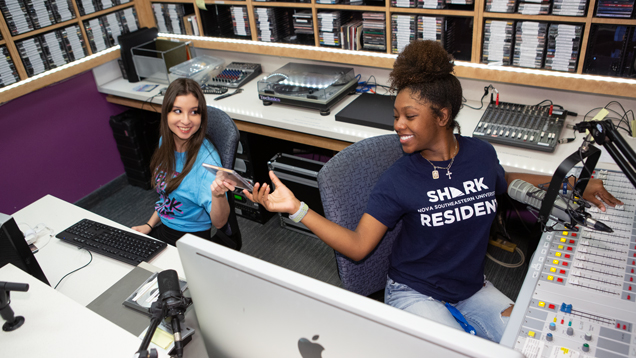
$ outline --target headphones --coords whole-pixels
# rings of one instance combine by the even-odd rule
[[[26,241],[29,244],[33,244],[37,239],[37,235],[35,231],[31,229],[28,229],[23,233]]]
[[[53,231],[45,225],[41,223],[37,225],[32,229],[30,228],[24,231],[23,234],[27,243],[32,244],[36,242],[40,235],[43,231],[48,230],[49,234],[52,235]]]

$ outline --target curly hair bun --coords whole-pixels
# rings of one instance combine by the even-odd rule
[[[443,47],[439,42],[430,40],[416,40],[407,45],[398,56],[394,64],[393,70],[390,75],[391,87],[398,90],[417,84],[432,82],[453,74],[454,68],[454,59]]]

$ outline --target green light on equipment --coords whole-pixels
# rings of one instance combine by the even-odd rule
[[[242,200],[243,199],[242,196],[241,196],[234,194],[234,198],[237,200]]]

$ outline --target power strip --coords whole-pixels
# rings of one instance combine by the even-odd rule
[[[517,245],[508,241],[500,239],[489,239],[489,244],[503,249],[510,252],[514,252]]]

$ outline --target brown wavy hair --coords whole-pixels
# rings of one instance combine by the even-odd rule
[[[462,105],[462,88],[460,82],[454,75],[454,58],[443,47],[439,42],[430,40],[416,40],[407,45],[398,56],[389,77],[391,89],[398,92],[408,88],[418,100],[429,104],[432,111],[438,117],[442,117],[441,108],[450,108],[451,116],[447,125],[448,129],[459,129],[459,125],[455,119]]]
[[[207,107],[205,97],[198,83],[192,79],[179,78],[171,83],[165,93],[162,108],[160,127],[160,135],[162,139],[162,144],[155,152],[151,160],[150,168],[154,168],[153,182],[152,183],[154,188],[157,184],[157,176],[165,176],[165,192],[170,193],[176,189],[185,177],[191,170],[203,142],[206,137],[207,119]],[[198,109],[201,116],[201,124],[199,129],[188,140],[185,144],[186,158],[183,170],[178,176],[174,177],[176,163],[174,154],[176,147],[173,134],[168,126],[167,117],[172,110],[176,97],[191,94],[198,100]]]

